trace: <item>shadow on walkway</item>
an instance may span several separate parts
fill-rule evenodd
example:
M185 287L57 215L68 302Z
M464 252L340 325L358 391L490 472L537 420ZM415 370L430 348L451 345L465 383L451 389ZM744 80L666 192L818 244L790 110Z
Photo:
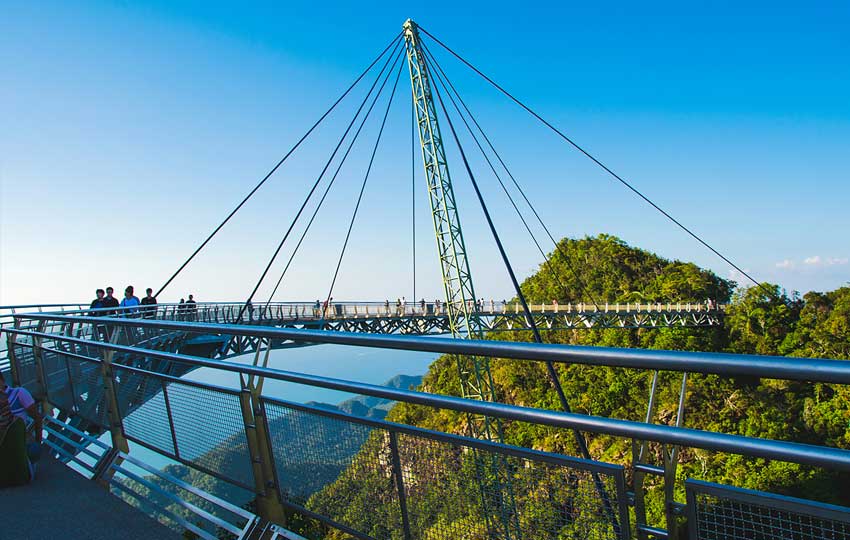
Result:
M0 537L17 540L82 539L98 540L102 539L145 540L152 539L179 540L180 535L110 493L95 483L84 478L65 465L49 458L42 458L35 482L23 487L0 489Z

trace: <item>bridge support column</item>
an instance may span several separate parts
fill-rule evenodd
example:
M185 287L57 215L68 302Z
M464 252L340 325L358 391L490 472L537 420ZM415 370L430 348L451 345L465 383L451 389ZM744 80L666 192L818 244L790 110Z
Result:
M263 519L286 527L286 514L281 498L273 458L271 441L261 401L264 378L251 376L246 378L240 374L242 390L240 394L240 404L251 461L255 487L257 514ZM267 366L272 343L268 343L264 352L262 338L255 353L254 366L259 364L261 354L263 354L263 367Z
M107 408L108 426L110 432L112 447L115 457L111 460L120 462L121 458L117 456L117 452L129 453L129 445L124 432L123 423L118 397L115 385L114 372L112 367L115 351L104 349L100 366L103 386L102 387L105 403ZM101 469L99 473L92 478L107 488L114 473L114 469L108 466ZM110 341L115 342L118 338L118 331L112 331Z

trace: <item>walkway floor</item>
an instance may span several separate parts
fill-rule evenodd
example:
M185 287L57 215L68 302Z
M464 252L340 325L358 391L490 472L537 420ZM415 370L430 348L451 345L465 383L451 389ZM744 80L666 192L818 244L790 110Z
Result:
M67 466L48 458L41 461L36 479L32 484L16 488L0 489L0 537L18 540L81 539L102 540L120 538L124 540L179 540L180 535L126 503L91 481L84 478Z

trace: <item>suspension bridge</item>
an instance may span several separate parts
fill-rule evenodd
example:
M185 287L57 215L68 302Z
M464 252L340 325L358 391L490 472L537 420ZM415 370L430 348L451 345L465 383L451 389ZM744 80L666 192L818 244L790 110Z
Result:
M466 538L678 538L685 520L691 539L786 538L850 538L850 510L818 502L677 477L678 450L687 448L788 461L836 471L850 471L850 452L840 449L687 429L685 424L688 373L766 377L834 384L850 384L850 369L840 362L736 355L580 347L545 343L548 330L707 328L722 326L726 306L704 298L672 298L644 303L594 297L541 216L430 48L437 45L535 118L653 209L759 287L759 283L723 254L447 45L409 20L398 34L269 172L207 236L156 292L160 295L361 82L370 86L245 301L98 309L77 304L6 307L0 314L7 345L0 355L0 369L35 395L49 416L46 429L51 456L144 508L167 524L204 538L299 538L310 531L293 532L293 513L320 523L320 529L363 539ZM332 297L405 66L411 83L412 121L426 184L444 296L435 302L337 302ZM456 360L460 386L455 397L283 371L270 366L270 351L318 344L424 351L451 355ZM280 302L275 296L363 130L379 103L383 109L362 182L324 302ZM556 367L567 363L644 369L653 377L643 423L572 413ZM466 416L463 435L355 416L264 394L266 378L426 406ZM561 302L530 304L517 278L468 153L478 151L542 257L542 268L561 289ZM464 237L443 133L456 145L460 169L469 181L516 296L508 301L482 300L474 287L471 257ZM491 357L543 364L559 410L542 410L505 403L494 389ZM567 432L576 440L577 457L504 444L503 429L506 422L525 422ZM228 500L145 463L130 452L131 443L250 493L250 500ZM629 467L595 460L585 438L589 432L631 439L634 450ZM660 371L681 373L678 408L672 424L657 423L655 407ZM662 482L663 521L649 522L647 477ZM233 388L201 383L184 377L200 367L232 376ZM368 491L370 508L332 492L348 482ZM285 245L293 251L276 280L268 279ZM531 343L499 341L506 331L529 336ZM254 355L251 364L230 361L241 355ZM451 519L453 528L441 527L436 519ZM258 291L273 284L263 300Z

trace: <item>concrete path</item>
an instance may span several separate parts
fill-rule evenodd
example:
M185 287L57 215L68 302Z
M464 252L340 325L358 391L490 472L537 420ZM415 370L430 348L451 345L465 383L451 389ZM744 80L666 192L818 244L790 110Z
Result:
M138 510L132 507L93 482L84 478L68 467L50 458L43 458L40 463L37 478L32 484L23 487L0 489L0 538L12 540L50 540L54 539L81 540L121 539L126 540L180 540L180 535Z

